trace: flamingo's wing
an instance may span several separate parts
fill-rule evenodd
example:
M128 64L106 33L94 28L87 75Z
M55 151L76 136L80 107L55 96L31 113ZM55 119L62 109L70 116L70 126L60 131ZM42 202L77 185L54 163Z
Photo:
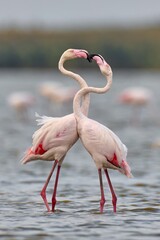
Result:
M122 143L122 142L116 134L108 128L107 129L108 131L113 138L115 142L115 143L117 146L119 150L122 154L122 159L126 159L128 150L125 144Z
M121 154L121 160L120 167L122 168L118 169L121 173L126 175L127 177L132 178L133 176L131 172L131 169L129 165L126 160L127 154L127 148L121 141L118 136L109 129L109 131L114 138L115 142L116 142Z

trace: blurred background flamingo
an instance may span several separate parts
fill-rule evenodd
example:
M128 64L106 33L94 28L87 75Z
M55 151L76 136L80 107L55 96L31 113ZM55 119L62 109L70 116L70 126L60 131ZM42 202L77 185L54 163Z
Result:
M148 105L152 98L152 93L149 89L140 87L131 87L133 88L128 88L122 91L119 96L119 101L124 104L134 105L139 106L143 106Z
M7 101L10 107L16 112L17 116L21 119L28 119L29 115L29 111L33 106L35 103L35 98L33 94L29 92L25 91L17 91L12 93L8 96Z
M78 88L74 87L65 86L62 83L54 81L46 81L48 82L43 82L38 86L39 93L43 98L47 100L47 106L46 106L51 112L55 112L55 110L61 110L62 106L65 105L70 104L72 101L76 92L77 92Z
M149 104L151 104L153 100L153 94L151 90L147 88L143 87L131 87L125 89L120 93L118 97L118 101L120 104L127 105L131 107L132 107L132 111L131 122L135 124L136 124L141 121L140 120L141 114L143 109L149 106Z

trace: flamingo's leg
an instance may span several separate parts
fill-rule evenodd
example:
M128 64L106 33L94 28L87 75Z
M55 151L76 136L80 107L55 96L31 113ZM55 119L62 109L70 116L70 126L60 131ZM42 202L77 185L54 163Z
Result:
M56 177L55 182L54 189L52 197L52 212L54 212L54 210L56 203L56 195L58 183L59 175L61 167L62 166L58 164Z
M104 169L105 174L107 178L109 186L112 196L112 200L113 208L114 212L116 212L116 208L117 198L112 185L108 172L108 170L106 169Z
M50 172L43 188L42 189L42 190L40 194L44 202L44 204L45 204L48 211L51 211L46 197L46 190L52 175L56 166L58 162L59 161L55 161Z
M103 185L102 174L101 169L98 169L99 178L100 186L101 195L100 206L100 212L102 213L103 212L103 208L105 203L105 199Z

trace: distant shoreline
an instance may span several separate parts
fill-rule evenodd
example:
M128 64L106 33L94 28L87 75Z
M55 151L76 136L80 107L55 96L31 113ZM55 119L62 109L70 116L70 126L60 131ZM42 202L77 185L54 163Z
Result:
M160 29L159 25L154 27L146 28L130 28L132 29L124 28L106 28L78 30L68 30L64 31L56 30L53 31L49 30L33 29L29 30L11 29L6 29L0 30L0 68L50 68L57 67L57 63L61 54L68 48L80 48L88 50L90 52L96 52L103 55L114 68L143 68L160 69ZM79 65L85 67L83 61L79 63L75 61L70 64L75 66Z

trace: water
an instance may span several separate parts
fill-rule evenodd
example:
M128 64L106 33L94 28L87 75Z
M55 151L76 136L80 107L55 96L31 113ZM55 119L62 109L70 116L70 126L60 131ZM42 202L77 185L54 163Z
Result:
M160 137L158 111L154 110L159 107L160 101L159 89L160 85L160 73L156 72L142 71L130 71L128 72L114 71L114 75L112 88L108 94L91 96L91 103L89 116L106 125L110 128L121 138L128 148L128 161L132 169L134 179L128 179L117 171L109 171L111 179L118 197L117 210L116 214L113 213L110 194L106 180L104 179L104 186L106 198L106 203L103 214L99 214L99 204L100 194L97 170L92 160L79 141L68 154L65 160L61 171L57 195L57 203L55 213L48 213L46 210L39 193L49 172L52 163L42 162L34 162L24 166L20 165L19 161L23 155L24 150L31 144L31 135L37 128L35 121L34 113L36 110L39 114L54 115L63 115L72 111L72 105L70 104L64 106L52 108L52 112L44 100L39 95L37 88L40 82L50 80L56 80L69 85L73 86L73 81L66 79L56 71L48 71L44 72L36 71L0 71L0 87L1 91L0 100L1 115L0 120L1 127L0 132L1 141L0 172L1 185L0 194L0 235L1 239L32 239L44 240L53 238L58 239L102 239L108 238L128 240L137 239L159 239L160 235L160 231L159 227L160 221L160 189L159 191L160 179L159 175L160 169L160 149L151 147L155 139ZM133 124L131 121L131 116L133 109L118 104L116 100L119 92L126 87L135 86L135 85L148 87L154 92L154 107L149 107L143 110L139 123ZM24 90L33 92L36 99L36 103L30 111L28 120L24 121L9 107L6 101L7 96L13 91ZM103 86L104 82L99 73L87 72L81 72L90 85L99 86ZM50 203L54 182L54 174L47 191L47 195Z

